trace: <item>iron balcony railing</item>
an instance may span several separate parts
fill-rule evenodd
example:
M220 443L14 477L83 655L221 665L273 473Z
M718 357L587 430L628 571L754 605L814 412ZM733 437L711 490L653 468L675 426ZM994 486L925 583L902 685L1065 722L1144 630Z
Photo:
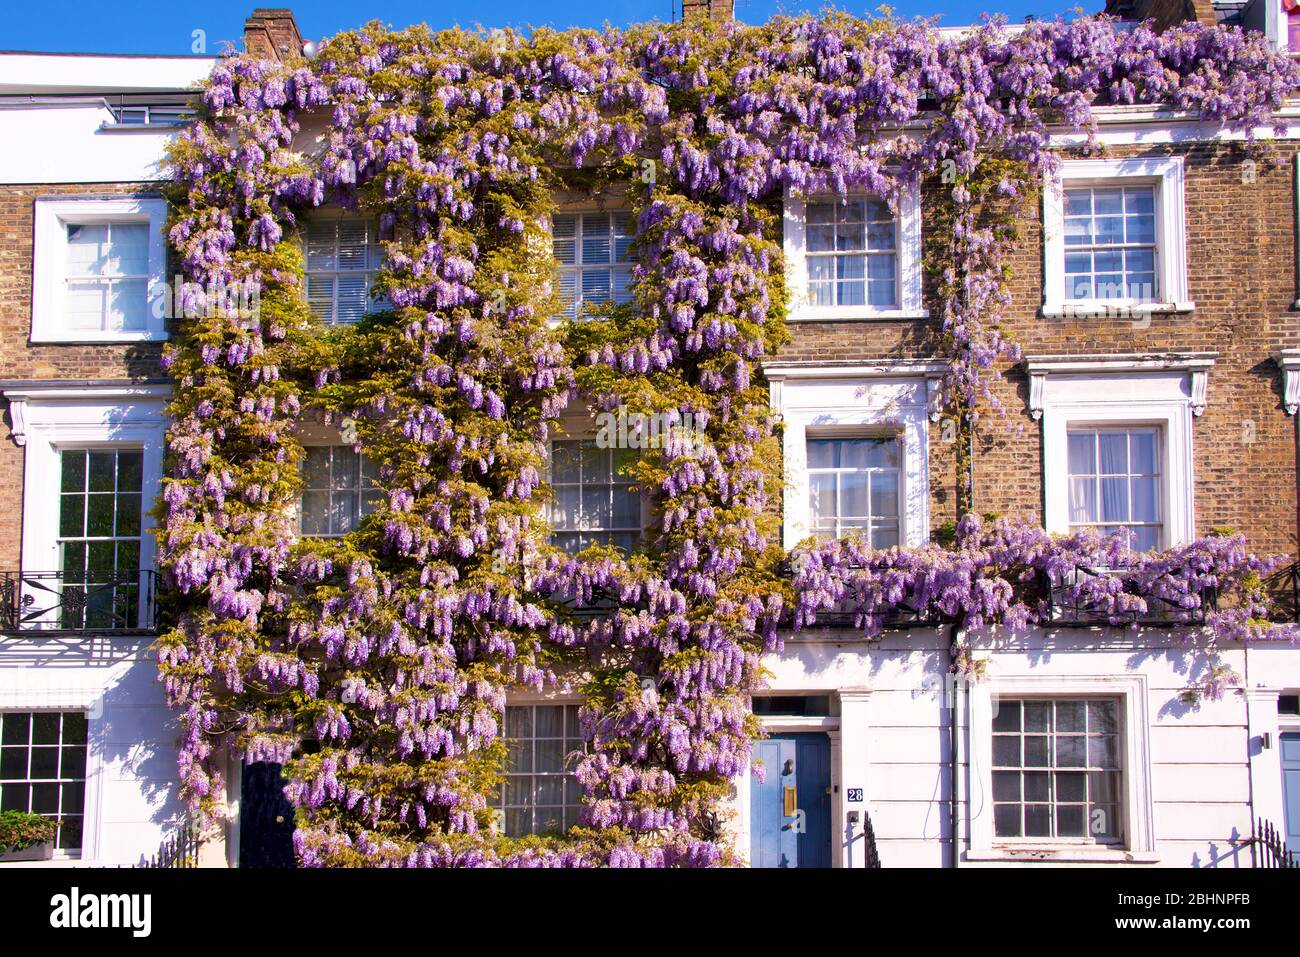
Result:
M1131 569L1080 564L1064 574L1045 580L1044 586L1050 597L1050 623L1062 626L1108 625L1113 619L1126 624L1158 626L1203 625L1207 614L1217 606L1217 594L1212 590L1202 591L1198 607L1185 608L1165 599L1151 595L1141 595L1147 611L1112 611L1104 604L1087 601L1086 590L1081 593L1075 588L1087 579L1104 577L1117 578L1121 583L1121 593L1137 598L1139 593L1134 582L1127 577Z
M64 572L0 572L0 629L7 633L151 632L155 629L156 574L151 569L135 572L97 576L95 581L86 581L84 573L76 577Z
M1276 619L1293 622L1300 622L1300 560L1278 569L1263 580L1264 592L1271 605Z

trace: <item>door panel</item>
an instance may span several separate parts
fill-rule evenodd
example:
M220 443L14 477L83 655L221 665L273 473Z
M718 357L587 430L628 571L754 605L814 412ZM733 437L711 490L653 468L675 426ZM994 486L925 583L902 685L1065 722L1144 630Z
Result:
M281 765L274 763L259 762L244 764L241 780L239 852L239 867L244 868L291 868L295 866L293 843L294 810L283 794L284 781L280 773Z
M825 734L791 734L768 738L755 744L754 758L763 762L767 775L761 784L754 778L751 784L751 867L831 867L830 800L830 743Z
M1300 849L1300 733L1290 733L1280 734L1280 745L1282 772L1284 788L1286 842L1289 849Z
M772 738L757 742L753 758L762 761L766 771L765 779L761 784L756 778L751 780L751 866L769 868L798 867L798 850L797 835L793 827L794 818L787 818L783 812L785 788L798 786L795 772L796 744L790 739Z
M808 868L831 868L831 778L829 738L823 734L802 734L792 736L796 739L797 753L799 807L805 814L803 831L798 838L798 866Z

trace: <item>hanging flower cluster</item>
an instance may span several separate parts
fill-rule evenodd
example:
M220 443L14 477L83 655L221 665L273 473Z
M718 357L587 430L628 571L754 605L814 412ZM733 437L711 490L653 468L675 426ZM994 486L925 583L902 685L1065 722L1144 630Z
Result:
M1122 555L1114 542L1051 538L1029 525L963 526L959 547L870 551L851 541L802 551L791 581L775 542L780 456L759 363L783 342L786 298L777 209L782 192L876 192L893 202L918 179L944 172L941 308L949 406L973 410L1016 347L1000 332L1008 215L997 211L1052 167L1048 125L1090 130L1095 104L1166 103L1253 134L1300 85L1300 71L1255 34L1190 25L1159 34L1097 18L942 39L926 26L834 16L777 19L761 27L692 23L621 30L483 34L369 27L331 39L315 59L272 64L241 56L220 61L202 92L201 119L180 136L169 157L176 207L170 238L191 281L258 284L260 316L187 318L165 361L174 380L159 555L175 627L160 639L160 672L184 727L179 770L187 799L212 804L221 790L215 748L282 764L303 865L702 866L728 861L717 812L758 728L747 704L786 621L801 627L847 601L869 635L904 603L966 623L1028 624L1045 613L1021 594L1030 575L1060 573L1084 559L1132 568L1128 576L1070 581L1077 597L1120 619L1150 596L1190 611L1208 586L1242 581L1262 567L1236 539L1210 540L1158 557ZM548 544L546 449L570 403L691 422L691 431L671 428L628 467L655 516L641 552L594 546L570 556ZM581 690L586 749L576 768L585 796L583 825L562 839L504 838L491 807L507 754L500 723L509 688ZM562 323L548 221L558 189L618 194L635 216L633 303ZM324 326L308 308L300 237L304 216L327 205L377 221L385 253L376 310L354 326ZM356 530L339 538L302 538L296 528L305 440L326 427L378 465L378 501ZM1233 637L1261 616L1250 602L1212 619L1213 630Z

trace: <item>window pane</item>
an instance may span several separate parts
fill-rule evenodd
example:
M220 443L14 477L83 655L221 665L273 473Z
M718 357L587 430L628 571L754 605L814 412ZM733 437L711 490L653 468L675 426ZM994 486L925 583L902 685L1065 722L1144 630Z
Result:
M836 250L841 251L853 251L864 250L866 243L866 228L864 223L857 223L853 224L841 224L836 231Z
M1156 495L1156 479L1153 475L1149 477L1138 477L1131 480L1132 503L1132 520L1142 522L1157 522L1158 514Z
M575 216L569 215L555 215L552 222L552 231L554 255L559 263L571 265L576 263L576 249L577 221Z
M1057 701L1055 719L1058 732L1083 732L1086 727L1086 709L1083 701Z
M806 235L807 251L811 253L823 253L832 251L835 247L835 230L833 225L808 225ZM813 262L824 264L825 260L819 259L810 262L810 270Z
M87 454L89 469L88 489L92 492L111 492L115 490L116 484L116 456L114 452L100 452L94 451Z
M995 835L1001 837L1018 837L1022 835L1021 826L1021 805L996 805L994 810L995 820Z
M336 256L337 222L332 220L309 222L307 230L306 257L306 266L307 270L324 269L334 269L336 265Z
M839 477L840 483L839 513L841 517L861 517L870 515L868 484L868 473L863 471L857 472L842 472Z
M612 250L610 228L610 219L608 214L584 214L582 218L582 264L607 264L612 262Z
M1100 479L1100 492L1101 522L1121 522L1129 519L1128 480L1124 478L1108 478Z
M127 224L111 224L110 229L110 240L105 271L109 274L123 276L144 276L148 274L148 253L149 227L142 223L129 223Z
M1153 550L1160 547L1160 528L1156 526L1139 526L1131 529L1130 547L1134 550L1139 552Z
M1069 433L1068 440L1069 472L1073 475L1081 475L1096 474L1095 433Z
M1134 474L1153 474L1158 471L1156 463L1156 444L1154 432L1132 432L1130 436L1131 469Z
M1020 731L1020 702L995 699L996 712L993 719L993 731Z
M871 476L871 498L872 506L871 513L875 516L891 519L896 519L899 515L899 474L895 472L873 472Z
M31 730L31 743L39 745L58 744L60 731L60 715L56 712L39 712L32 715Z
M993 773L993 796L995 801L1017 801L1021 798L1020 779L1020 773L1016 771L998 771Z

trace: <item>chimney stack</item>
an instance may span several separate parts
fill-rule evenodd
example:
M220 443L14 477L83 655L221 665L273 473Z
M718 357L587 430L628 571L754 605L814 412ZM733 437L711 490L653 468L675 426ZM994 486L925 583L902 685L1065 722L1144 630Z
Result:
M731 21L734 17L735 0L681 0L681 19L685 21L694 17L703 16L716 23L723 23Z
M246 21L244 35L245 52L262 59L283 61L303 53L303 40L291 9L285 8L256 8Z

